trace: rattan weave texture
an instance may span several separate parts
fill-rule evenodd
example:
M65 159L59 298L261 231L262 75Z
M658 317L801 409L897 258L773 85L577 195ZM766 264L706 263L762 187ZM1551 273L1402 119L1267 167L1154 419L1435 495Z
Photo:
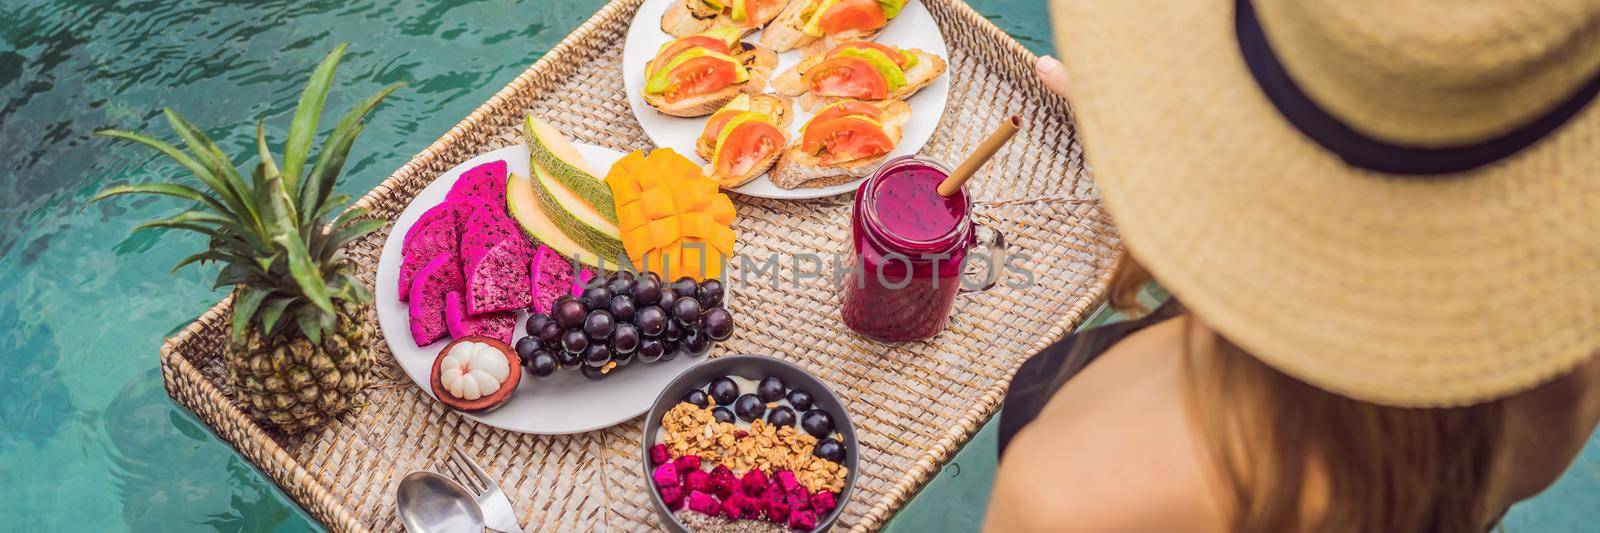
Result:
M778 267L781 284L753 276L740 289L733 310L742 327L719 351L723 353L765 353L788 359L829 382L848 406L860 436L858 490L837 527L860 531L880 528L998 408L1011 372L1027 356L1076 325L1100 297L1119 244L1110 221L1100 207L1065 102L1034 81L1031 53L959 0L924 0L950 45L951 89L947 111L923 154L951 162L975 146L1000 118L1015 113L1030 119L1029 129L1001 151L972 184L979 221L1005 232L1012 249L1032 258L1023 265L1036 280L1030 288L997 287L990 292L961 297L948 330L929 342L889 346L852 337L837 318L836 294L822 278L789 283L796 266L786 260ZM400 530L392 495L403 475L424 468L442 472L449 443L459 444L500 480L530 531L626 531L658 529L637 464L642 417L603 431L567 436L533 436L502 431L464 419L431 399L408 379L390 357L382 357L364 408L318 430L292 437L258 426L240 411L222 363L227 299L168 341L161 351L166 390L272 478L313 516L336 531ZM519 142L521 118L528 111L550 119L578 140L626 151L651 146L630 113L622 88L621 43L639 0L614 0L491 99L358 201L376 216L392 220L427 183L452 166L483 152ZM738 197L738 255L756 258L802 253L848 254L849 196L812 201L783 201ZM351 245L365 281L372 281L386 230Z

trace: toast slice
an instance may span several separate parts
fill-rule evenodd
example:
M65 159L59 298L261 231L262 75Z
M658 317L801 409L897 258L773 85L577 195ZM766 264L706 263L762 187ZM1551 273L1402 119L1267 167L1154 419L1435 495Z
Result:
M823 164L819 158L801 151L799 139L795 140L777 162L769 176L773 183L782 189L818 188L842 184L870 175L888 154L865 158L832 165ZM910 118L911 108L906 102L899 100L885 100L872 103L885 111L881 119L885 133L898 144L901 139L903 126Z
M760 5L761 9L756 10L753 20L735 21L727 11L707 4L705 0L674 0L662 18L661 27L664 32L675 37L684 37L719 28L739 28L746 34L762 29L778 16L787 6L790 0L762 0L770 5ZM777 9L772 3L784 3L783 9Z
M663 94L643 94L644 101L659 112L672 116L690 118L708 115L720 108L741 93L759 94L765 91L768 78L778 62L777 54L767 48L757 45L740 42L734 55L741 65L749 69L749 79L714 92L685 98L670 102Z
M805 23L802 13L809 1L805 0L794 0L767 25L762 36L762 44L780 53L800 49L807 54L815 53L831 48L836 44L855 41L870 41L876 39L888 25L872 30L853 30L819 37L808 34L803 31Z
M703 132L696 142L696 154L708 163L703 168L703 172L717 181L722 188L729 189L740 186L767 172L777 161L784 152L784 147L781 146L767 154L747 172L738 176L716 176L714 164L716 132ZM759 94L750 96L749 111L766 114L773 117L773 124L784 133L786 142L790 136L789 127L793 119L792 99L786 97L768 94Z
M805 57L794 67L778 75L771 80L772 86L777 93L787 96L800 96L800 108L810 111L845 98L822 95L811 94L803 80L803 73L821 62L825 57L824 52ZM917 57L917 63L905 72L907 84L888 94L888 100L902 100L908 98L927 86L947 71L947 64L941 57L919 49L913 48L907 50Z

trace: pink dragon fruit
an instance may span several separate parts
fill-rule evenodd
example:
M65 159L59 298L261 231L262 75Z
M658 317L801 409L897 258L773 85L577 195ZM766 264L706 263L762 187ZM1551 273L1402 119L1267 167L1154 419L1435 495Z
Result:
M778 524L786 524L789 517L790 511L786 503L779 501L776 502L770 499L764 499L766 516L768 521Z
M763 492L766 486L768 479L759 469L752 468L742 477L741 482L742 488L744 493L750 496L760 496Z
M692 492L711 492L711 487L710 476L706 472L696 469L688 472L683 485Z
M446 202L429 209L409 229L402 245L402 254L403 260L399 268L398 283L399 301L408 301L410 289L415 273L438 255L448 251L454 252L459 241L457 215L461 204L450 202Z
M825 516L837 506L835 493L825 490L819 490L811 497L811 507L820 516Z
M650 465L661 465L670 462L670 454L665 444L656 444L649 449Z
M471 335L480 335L497 339L509 345L515 333L516 321L516 312L498 312L474 315L467 312L464 299L460 292L449 292L445 298L445 309L447 329L451 337L458 338Z
M693 511L712 516L718 516L721 512L721 504L719 500L713 496L707 493L698 491L690 491L688 498L688 508Z
M681 475L685 475L689 472L694 471L699 471L701 464L701 458L696 455L686 455L677 459L676 458L677 468Z
M728 498L730 494L736 491L739 485L738 479L734 476L729 468L723 465L719 465L712 470L710 474L710 478L712 492L719 498Z
M459 290L465 285L459 270L456 266L458 260L453 252L442 254L430 261L417 273L408 297L410 328L414 341L419 346L425 346L445 337L449 333L446 317L446 294Z
M679 483L679 478L674 463L668 462L657 467L652 473L652 480L657 488L663 488L677 486Z
M535 252L530 267L532 280L531 299L533 311L539 313L549 313L554 302L567 292L573 283L573 275L571 264L557 252L547 246L540 244Z
M675 486L665 487L660 490L660 494L664 502L669 509L675 511L682 509L684 505L684 493L682 487Z
M722 500L721 509L721 514L730 520L738 521L745 518L745 510L737 499L743 495L736 494L731 497Z
M475 260L501 241L509 239L526 240L518 226L506 214L504 202L497 203L482 201L476 201L471 212L463 218L465 223L457 226L460 245L458 252L464 265L472 264Z
M789 518L789 526L793 529L801 531L810 531L815 528L817 516L813 511L807 510L791 510Z
M570 294L575 297L580 297L589 284L596 276L593 272L587 269L582 269L573 279Z
M513 311L527 307L531 304L532 284L529 267L535 250L524 240L509 238L501 241L472 260L464 270L466 289L466 309L471 316L500 311Z
M504 203L506 196L506 189L508 181L507 164L504 160L500 160L479 165L462 173L446 196L447 200L466 198L484 199Z

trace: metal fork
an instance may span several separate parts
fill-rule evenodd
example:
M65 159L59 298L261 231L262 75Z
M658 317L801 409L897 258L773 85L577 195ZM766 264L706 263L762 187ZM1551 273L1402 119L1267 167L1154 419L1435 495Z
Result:
M456 467L451 473L461 485L474 494L476 500L483 512L486 524L491 530L509 533L523 533L524 529L520 525L510 501L494 479L465 454L459 447L452 445L452 459L450 463Z

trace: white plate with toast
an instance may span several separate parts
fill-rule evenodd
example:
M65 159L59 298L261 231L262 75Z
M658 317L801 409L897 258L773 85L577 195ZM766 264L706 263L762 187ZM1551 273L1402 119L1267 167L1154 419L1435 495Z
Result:
M662 17L673 4L683 0L645 0L635 15L628 31L623 54L624 83L630 107L645 133L655 145L672 149L700 164L706 164L705 160L696 155L696 145L709 117L681 118L663 114L645 102L642 94L645 81L645 65L652 60L662 45L674 39L661 29ZM905 100L911 107L910 117L901 129L901 138L894 150L880 161L900 156L918 153L931 137L944 112L948 98L950 73L948 71ZM874 41L901 48L915 48L949 60L949 53L942 34L932 16L919 0L910 0ZM757 197L783 199L813 199L854 192L863 178L824 187L786 189L775 184L765 175L730 190L735 193ZM779 62L774 74L785 72L794 67L806 54L803 48L779 54ZM798 135L799 129L812 116L811 112L796 106L794 119L789 126L790 137ZM743 38L747 42L760 42L760 31Z

